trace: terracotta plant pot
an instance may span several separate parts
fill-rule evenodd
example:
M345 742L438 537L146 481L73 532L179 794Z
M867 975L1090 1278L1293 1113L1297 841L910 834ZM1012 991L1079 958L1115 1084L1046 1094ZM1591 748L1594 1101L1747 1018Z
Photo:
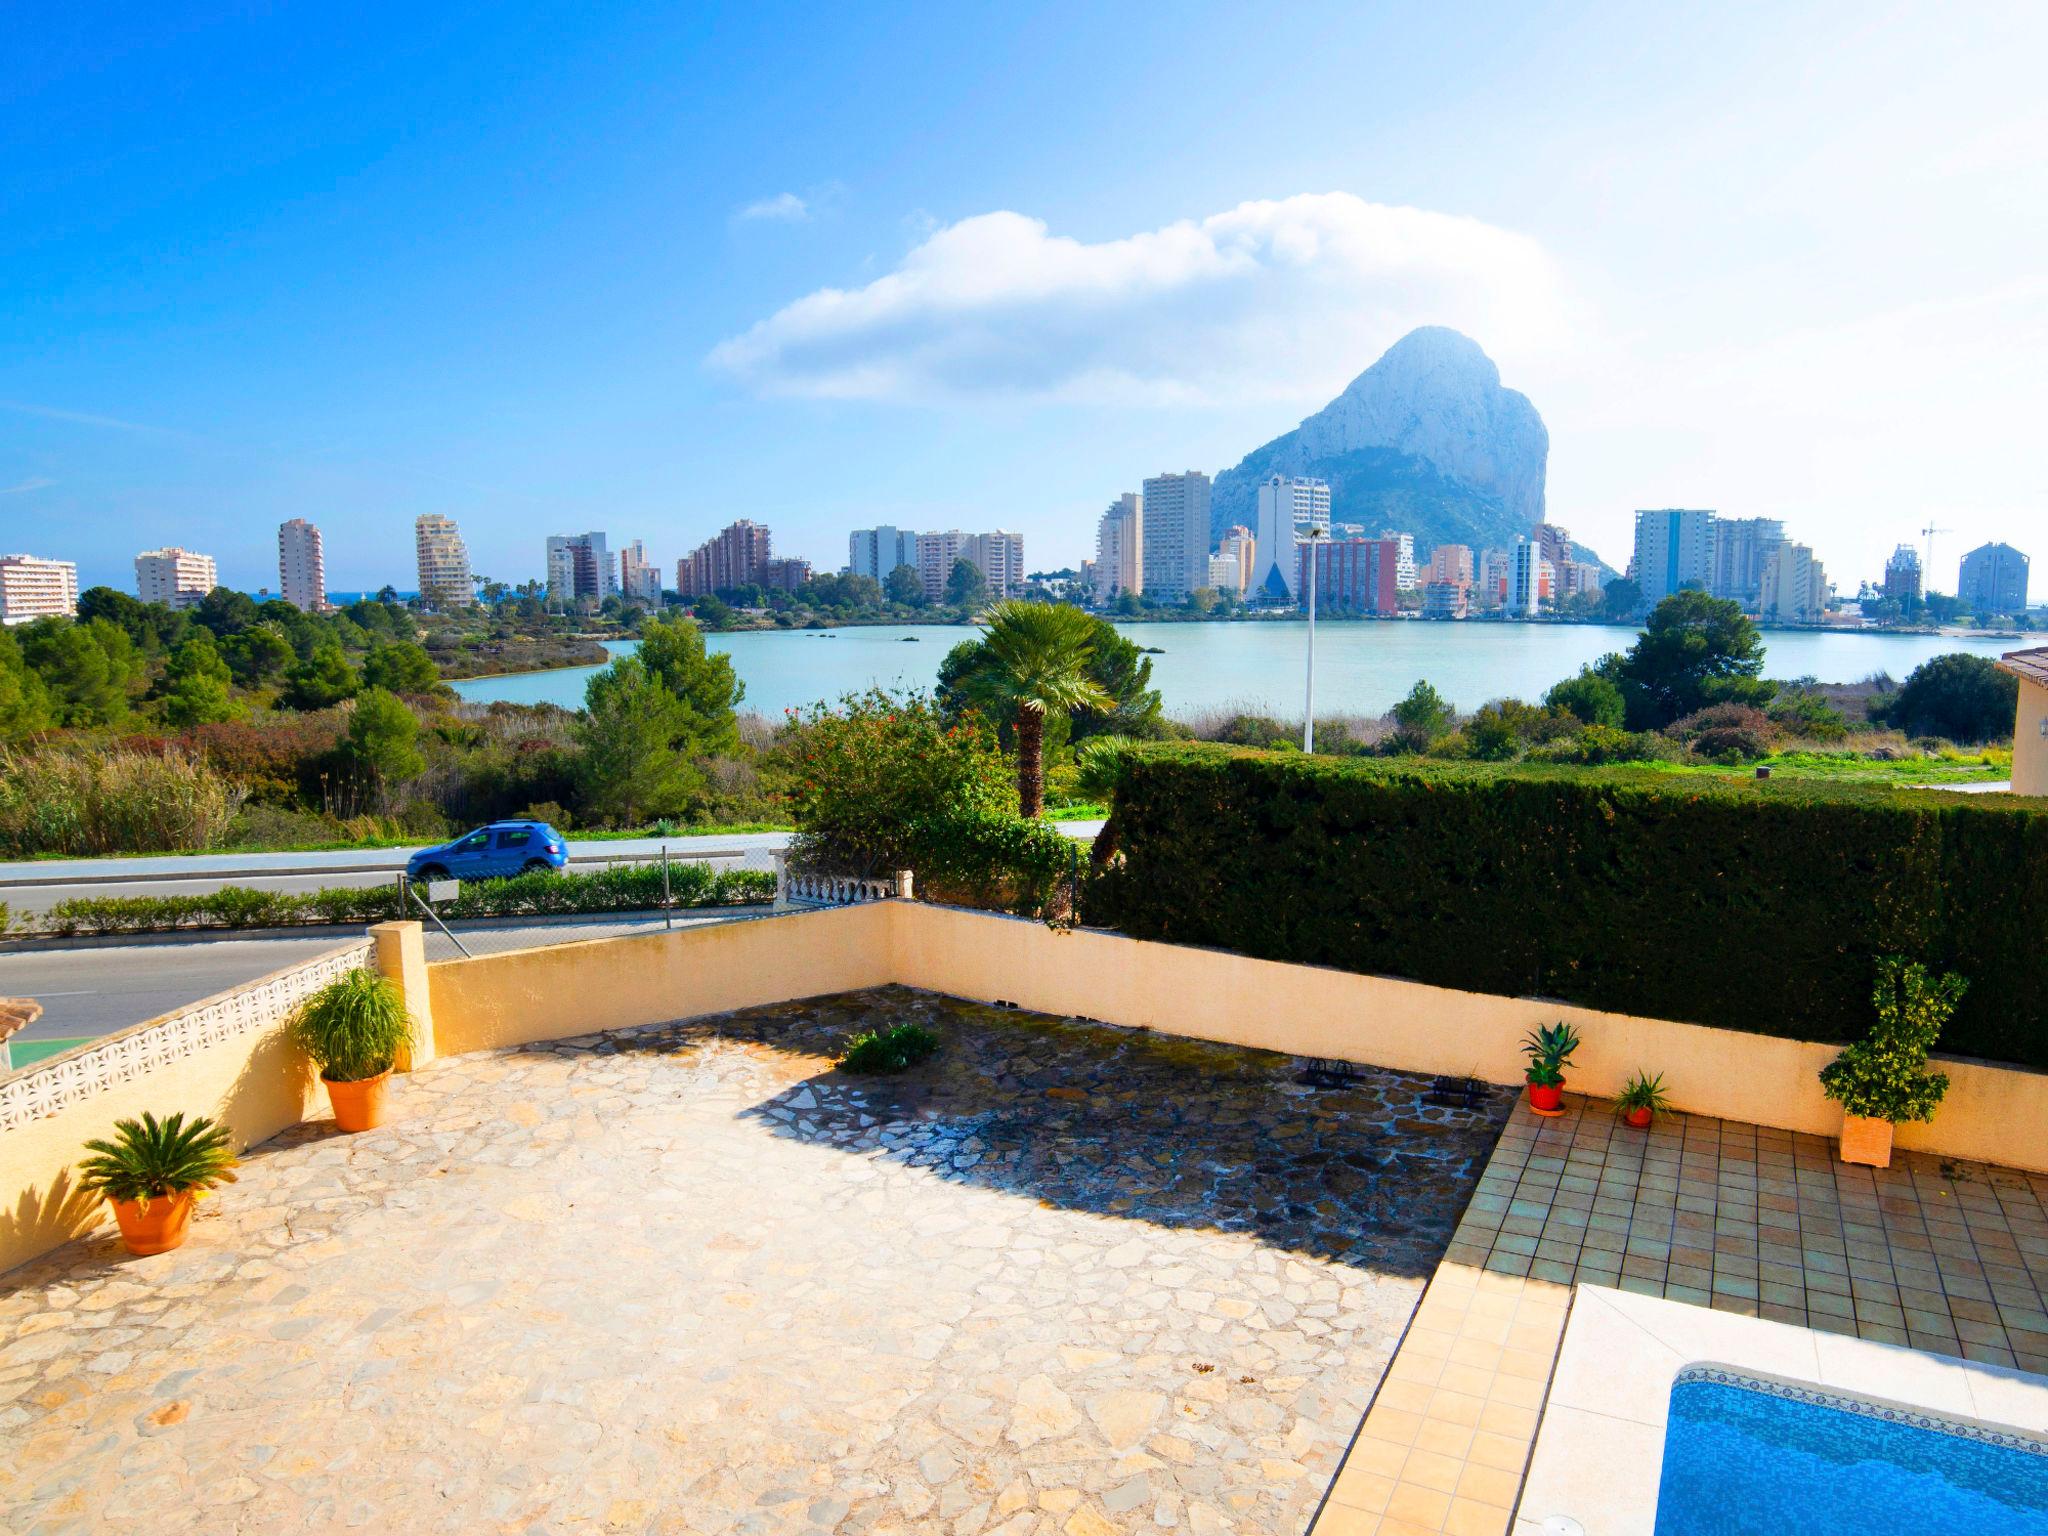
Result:
M1647 1129L1652 1125L1653 1111L1646 1107L1636 1107L1625 1111L1624 1118L1626 1124L1636 1129Z
M124 1243L131 1253L143 1256L159 1254L179 1247L185 1242L195 1201L189 1190L138 1201L110 1200Z
M391 1073L387 1071L371 1078L348 1082L339 1082L323 1078L331 1101L337 1126L341 1131L353 1133L373 1129L383 1124L387 1118L388 1090Z
M1528 1099L1533 1113L1546 1116L1558 1116L1563 1114L1562 1100L1563 1084L1544 1085L1532 1082L1527 1085Z
M1894 1128L1893 1123L1885 1119L1845 1114L1840 1141L1840 1158L1846 1163L1882 1168L1890 1165Z

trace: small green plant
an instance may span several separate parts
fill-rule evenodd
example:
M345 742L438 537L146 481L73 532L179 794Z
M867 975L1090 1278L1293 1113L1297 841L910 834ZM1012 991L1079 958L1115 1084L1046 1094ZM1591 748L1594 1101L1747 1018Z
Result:
M114 1140L89 1140L85 1147L95 1155L78 1163L82 1188L115 1201L148 1201L167 1194L191 1192L196 1198L221 1182L234 1182L238 1161L231 1147L228 1131L203 1115L187 1123L181 1111L160 1122L146 1111L139 1120L117 1120Z
M897 1073L928 1058L938 1050L938 1036L914 1023L903 1023L886 1030L862 1032L851 1037L837 1067L851 1073Z
M1524 1076L1529 1083L1545 1087L1561 1085L1564 1080L1563 1069L1573 1064L1572 1055L1580 1044L1580 1035L1570 1024L1562 1022L1528 1032L1521 1050L1531 1059Z
M1969 983L1951 972L1935 978L1924 965L1890 955L1879 960L1873 998L1878 1020L1864 1040L1850 1044L1819 1075L1825 1093L1852 1115L1898 1122L1931 1120L1950 1083L1946 1073L1925 1071L1928 1055Z
M413 1042L412 1022L396 984L378 973L355 969L327 985L301 1005L292 1022L292 1036L329 1082L355 1082L375 1077L391 1069L400 1051Z
M1664 1081L1661 1074L1649 1075L1638 1068L1630 1077L1617 1099L1617 1112L1622 1114L1646 1110L1654 1115L1668 1112L1670 1104L1663 1091Z

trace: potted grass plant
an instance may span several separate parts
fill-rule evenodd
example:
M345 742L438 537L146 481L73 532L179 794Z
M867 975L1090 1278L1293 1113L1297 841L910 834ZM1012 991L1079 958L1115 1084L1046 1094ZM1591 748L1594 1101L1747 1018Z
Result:
M1531 1110L1540 1115L1557 1116L1563 1114L1562 1101L1565 1067L1572 1065L1572 1054L1580 1045L1580 1035L1570 1024L1561 1022L1528 1032L1521 1050L1531 1059L1525 1073Z
M195 1202L216 1184L234 1181L237 1162L227 1130L201 1115L188 1123L181 1111L160 1122L146 1111L139 1120L117 1120L113 1140L88 1140L85 1148L94 1154L79 1163L82 1189L102 1195L112 1207L124 1243L133 1254L148 1256L172 1250L184 1244Z
M1928 1055L1968 985L1965 979L1952 973L1934 977L1923 964L1885 956L1877 962L1878 978L1872 996L1878 1019L1866 1039L1848 1045L1819 1075L1826 1096L1842 1104L1845 1116L1839 1151L1844 1162L1876 1167L1889 1167L1895 1125L1901 1121L1930 1121L1949 1086L1946 1073L1926 1070Z
M1657 1114L1669 1111L1670 1105L1663 1091L1664 1084L1661 1074L1650 1075L1638 1068L1630 1077L1617 1099L1617 1113L1629 1126L1639 1129L1648 1129Z
M352 970L307 999L293 1018L293 1038L312 1060L326 1086L338 1128L348 1133L381 1126L386 1117L390 1074L400 1054L413 1042L412 1023L401 994L392 980L369 970Z

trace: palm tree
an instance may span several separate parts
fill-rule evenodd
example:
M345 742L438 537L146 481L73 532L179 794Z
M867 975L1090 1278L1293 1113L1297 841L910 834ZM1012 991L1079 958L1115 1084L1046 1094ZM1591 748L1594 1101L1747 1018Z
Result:
M1036 818L1043 810L1043 724L1048 710L1110 709L1114 702L1087 671L1094 654L1093 621L1082 610L1068 605L1009 600L995 604L981 617L988 630L982 645L991 663L985 683L995 699L1014 709L1020 815Z

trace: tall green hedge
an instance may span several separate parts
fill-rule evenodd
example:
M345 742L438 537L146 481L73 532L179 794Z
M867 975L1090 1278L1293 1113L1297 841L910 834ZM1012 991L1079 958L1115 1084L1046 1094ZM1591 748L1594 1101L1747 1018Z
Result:
M1897 953L1967 976L1971 986L1940 1044L1943 1051L2048 1068L2048 801L1798 782L1665 776L1641 770L1365 762L1188 746L1136 749L1115 800L1116 837L1129 862L1097 883L1088 915L1133 935L1494 993L1545 996L1601 1008L1812 1040L1848 1041L1868 1030L1875 958Z

